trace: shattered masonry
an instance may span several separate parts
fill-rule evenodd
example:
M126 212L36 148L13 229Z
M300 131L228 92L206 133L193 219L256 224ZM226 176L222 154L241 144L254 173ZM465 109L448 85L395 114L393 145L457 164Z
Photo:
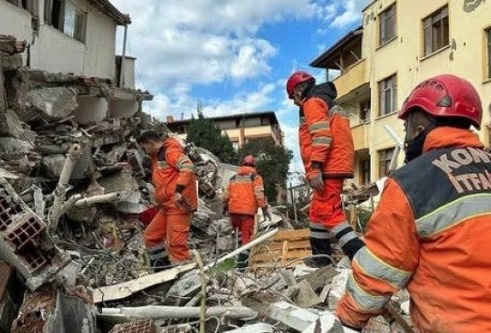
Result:
M303 260L311 254L308 230L293 230L285 213L271 207L272 221L265 221L258 215L257 233L247 273L234 269L233 251L240 253L237 236L222 211L221 193L237 167L221 163L208 151L189 143L185 146L196 167L199 183L199 207L193 218L189 243L203 261L206 272L202 277L194 262L151 274L142 238L142 225L137 215L153 204L153 187L147 181L148 162L133 139L142 131L152 129L160 133L166 127L142 111L142 102L153 97L147 92L117 87L108 79L49 73L24 67L20 53L25 52L26 44L0 34L0 276L5 277L0 283L0 332L24 333L39 332L53 333L69 331L73 333L152 333L197 332L200 326L208 332L336 332L343 329L332 313L344 290L349 270L340 260L337 267L313 269L303 265ZM380 316L365 328L366 332L404 332ZM367 189L355 188L347 201L349 208L370 198ZM396 301L403 307L401 318L407 320L408 295L400 292ZM295 227L302 229L309 225L304 215L300 215Z

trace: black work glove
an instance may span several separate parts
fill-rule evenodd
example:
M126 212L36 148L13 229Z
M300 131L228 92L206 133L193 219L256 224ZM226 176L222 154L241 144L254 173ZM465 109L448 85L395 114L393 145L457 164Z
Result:
M228 213L228 206L224 205L223 208L222 213L224 214L222 215L227 215Z
M266 220L271 221L271 216L268 210L268 208L266 205L265 207L261 207L262 212L265 219Z

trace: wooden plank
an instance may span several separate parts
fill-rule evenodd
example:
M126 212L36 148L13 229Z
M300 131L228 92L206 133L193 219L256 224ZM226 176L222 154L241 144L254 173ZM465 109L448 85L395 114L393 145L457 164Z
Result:
M176 279L180 273L189 271L195 267L196 263L192 263L184 265L178 266L167 270L141 277L137 279L114 285L97 288L92 290L93 298L93 303L99 303L105 301L111 301L125 298L137 292L145 289L149 287Z
M310 233L310 229L303 229L299 230L291 230L280 232L268 241L260 246L254 247L251 252L249 268L255 270L278 267L293 267L303 262L303 258L311 256Z
M281 261L294 259L306 257L311 255L312 254L310 249L304 250L305 249L301 249L299 250L296 249L294 250L289 251L283 255L282 254L278 252L260 253L254 256L250 256L253 263L258 262L262 262L276 260Z
M255 252L260 252L269 250L270 251L280 250L284 247L282 242L275 242L267 245L263 245L259 247L254 248ZM311 247L310 240L306 240L298 239L300 240L288 241L288 248L291 249L305 248L309 248Z
M295 239L304 238L309 238L310 236L310 229L306 228L308 229L293 230L289 231L284 231L280 232L272 238L271 237L271 241L279 241L288 240L290 241Z

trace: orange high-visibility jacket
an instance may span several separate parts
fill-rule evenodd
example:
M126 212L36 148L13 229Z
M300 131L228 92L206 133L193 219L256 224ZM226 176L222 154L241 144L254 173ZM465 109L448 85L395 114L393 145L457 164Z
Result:
M322 164L322 172L324 178L352 178L354 171L354 145L350 127L349 120L343 113L340 107L335 106L333 100L336 96L336 90L334 85L330 81L322 84L315 86L310 90L303 105L300 110L299 142L301 155L307 176L310 179L317 171L312 169L312 162L317 162Z
M197 195L196 178L194 171L194 166L181 145L176 139L170 137L164 140L163 145L159 153L152 156L152 182L155 187L155 198L167 214L179 214L188 213L196 210L198 205ZM173 196L176 191L182 192L183 204L177 205L173 202Z
M491 154L483 150L483 145L472 131L448 127L438 127L427 135L423 149L424 154L393 173L387 180L378 206L369 222L364 240L367 246L357 251L352 264L353 271L347 282L346 293L338 305L338 315L343 322L354 327L362 327L372 315L379 313L392 294L406 286L411 296L411 315L413 324L421 333L468 333L491 332L491 198Z
M237 174L231 177L228 185L224 192L223 199L224 206L228 206L228 212L234 214L238 214L255 215L259 207L266 207L267 204L265 200L263 181L262 177L256 172L255 168L248 166L241 166L238 171Z

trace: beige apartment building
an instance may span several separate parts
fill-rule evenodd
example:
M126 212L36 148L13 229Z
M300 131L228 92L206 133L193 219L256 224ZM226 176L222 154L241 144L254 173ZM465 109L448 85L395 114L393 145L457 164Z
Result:
M489 147L490 139L491 63L491 3L483 1L457 0L415 0L411 1L375 0L362 11L362 25L347 34L314 60L310 66L327 69L327 78L339 73L334 82L338 90L337 102L350 112L356 152L356 170L355 181L361 184L369 183L387 174L390 162L395 151L396 144L387 131L385 125L389 126L402 141L404 135L403 122L397 118L397 114L407 96L415 85L426 78L443 73L450 73L465 77L474 84L482 99L484 112L482 126L478 134ZM402 165L404 156L400 152L397 162L398 166Z
M222 130L222 134L227 135L236 150L241 147L249 141L267 139L271 139L279 146L283 146L283 135L276 114L272 111L266 111L264 112L250 112L214 117L207 117L211 120ZM175 120L172 116L168 116L165 125L173 132L177 134L184 139L186 138L188 129L191 119Z

